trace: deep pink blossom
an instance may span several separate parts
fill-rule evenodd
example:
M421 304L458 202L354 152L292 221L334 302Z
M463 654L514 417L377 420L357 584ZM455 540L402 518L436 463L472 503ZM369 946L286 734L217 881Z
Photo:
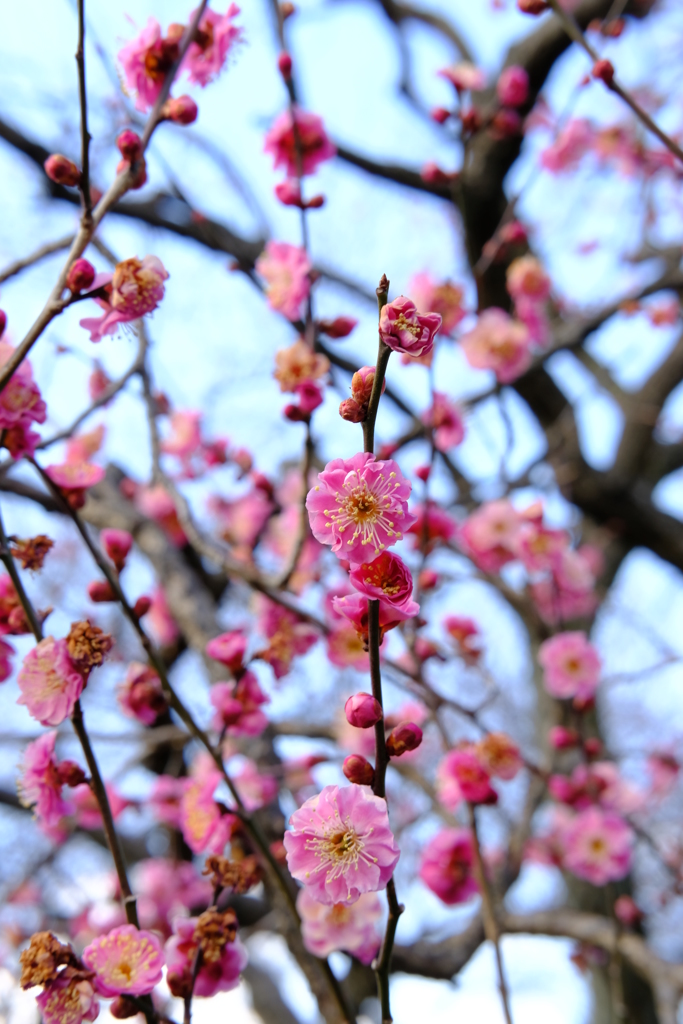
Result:
M243 660L247 649L248 641L242 630L234 630L219 635L210 641L206 647L206 654L211 658L224 664L234 675L243 669Z
M28 744L24 752L18 786L21 801L26 806L33 806L38 821L49 827L57 826L62 818L73 812L73 805L63 799L62 792L64 780L59 771L59 764L55 755L56 732L49 732Z
M171 922L177 914L196 908L210 905L212 898L212 888L207 878L201 874L193 862L168 858L148 858L136 863L132 870L132 880L137 897L137 907L141 928L158 931L167 936L171 934Z
M266 282L266 295L270 308L281 313L288 319L294 321L301 318L303 304L309 295L311 285L310 274L312 266L305 249L283 242L269 241L266 245L265 250L256 261L256 271Z
M450 400L444 393L434 391L432 398L432 406L421 417L424 424L433 430L434 444L437 450L445 452L463 442L465 434L463 414L458 405Z
M370 728L383 717L382 705L371 694L361 692L348 697L344 709L347 720L352 727L363 729Z
M197 450L201 444L201 426L202 412L195 410L174 411L170 418L171 433L161 444L162 452L172 455L183 461L187 461Z
M124 680L117 692L118 701L126 714L149 726L153 725L157 719L167 708L167 704L159 676L149 665L131 661Z
M392 552L385 551L372 561L354 566L350 572L350 581L355 589L367 598L380 600L405 613L406 617L414 617L419 611L419 605L412 600L413 584L412 574L401 558Z
M428 554L440 542L448 543L455 535L457 531L457 525L451 516L433 502L428 502L427 506L421 505L415 506L413 510L415 520L407 531L413 538L413 546Z
M240 8L232 2L224 16L220 15L207 7L199 23L198 30L193 41L189 46L181 68L188 73L189 80L204 87L217 77L224 65L231 47L241 37L241 29L233 24L233 20L240 12ZM189 20L192 21L195 11L190 14Z
M598 652L588 640L584 632L576 631L557 634L541 644L538 655L539 661L544 670L544 683L547 690L552 696L562 699L577 697L586 700L595 694L600 679L601 661Z
M509 107L519 107L526 103L529 92L529 77L527 71L519 65L511 65L502 70L496 86L496 91L499 99L502 104Z
M184 780L183 792L180 802L179 823L185 841L194 853L205 853L221 854L232 833L235 821L234 816L223 812L214 798L214 793L222 778L210 755L201 753L195 758L190 773L190 777Z
M21 694L16 703L25 705L31 716L45 726L57 726L71 714L84 686L83 676L75 669L69 657L65 640L48 636L37 644L25 657L17 679Z
M4 444L15 459L24 454L32 455L39 440L39 436L29 429L32 423L45 423L47 411L38 386L33 379L31 364L25 359L14 372L6 386L0 394L0 429L5 431ZM5 341L0 341L0 366L4 365L14 353L14 348Z
M565 845L564 866L572 873L596 886L602 886L611 881L616 881L626 876L630 868L631 855L634 839L633 832L624 820L616 814L603 811L596 807L591 807L575 816L567 828L564 837Z
M482 655L481 642L481 634L479 628L474 620L468 617L460 616L447 616L443 622L444 627L455 642L460 655L468 664L475 664Z
M163 282L170 276L157 256L149 255L140 260L134 257L123 261L116 265L113 275L97 275L93 286L104 288L106 296L94 299L105 312L98 318L87 318L80 321L80 325L91 332L90 341L99 341L106 335L115 334L121 324L133 321L153 311L162 299L165 291Z
M325 904L354 903L363 893L376 891L385 888L401 855L389 826L385 800L373 795L366 786L351 785L346 787L326 786L319 795L309 798L290 818L290 829L285 833L284 841L290 873L306 887L313 899Z
M96 973L95 982L98 993L108 997L123 994L140 996L150 993L162 977L164 958L160 942L153 933L141 930L132 925L123 925L97 938L87 946L82 955L83 962Z
M519 321L514 320L504 310L493 307L482 311L475 327L461 337L460 342L468 363L475 368L492 370L500 383L510 383L526 371L532 362L530 350L531 338L527 327Z
M35 998L45 1024L80 1024L84 1020L92 1022L97 1018L100 1009L92 982L67 968L47 984L42 992Z
M168 775L160 775L154 781L148 801L149 806L157 820L174 828L180 828L181 802L186 786L186 779L173 777Z
M261 705L269 703L269 697L263 693L254 674L248 671L243 673L236 684L218 683L211 686L210 697L211 703L216 710L212 723L213 728L220 733L225 727L229 736L256 736L261 734L268 725L268 719L260 709Z
M203 958L194 985L194 996L208 998L219 992L226 992L238 987L241 973L248 963L247 951L237 937L233 942L226 942L217 959L209 961ZM195 934L198 919L178 917L173 923L174 933L166 943L165 952L167 967L167 980L172 992L180 994L189 993L198 943Z
M463 800L473 803L489 802L496 797L490 783L490 777L473 745L467 745L451 751L442 759L437 770L437 789L440 801L450 810L455 810Z
M167 40L162 39L160 24L151 16L146 25L139 34L119 51L118 57L123 69L126 86L137 94L135 106L139 110L144 112L154 105L162 89L166 74L177 55L177 39Z
M293 178L312 174L321 163L335 156L336 152L324 129L322 120L319 116L301 110L297 107L294 112L294 119L290 110L283 112L276 120L265 137L264 151L273 156L275 170L283 166L288 177ZM301 155L301 167L299 167L297 152L299 148ZM296 137L293 129L296 123Z
M369 964L379 951L380 941L378 926L382 916L381 902L374 892L363 893L355 903L324 904L314 899L306 887L299 891L297 899L297 909L302 920L301 927L303 941L307 949L317 957L324 958L334 951L343 951L349 953L365 964Z
M14 648L4 640L0 640L0 683L6 681L12 673L13 668L10 658L14 653ZM3 633L2 624L0 624L0 633Z
M369 634L368 617L368 598L361 594L356 593L333 598L333 606L336 612L351 622L358 636L367 642ZM379 600L379 609L380 642L385 632L394 628L401 622L414 617L415 609L419 610L419 605L412 601L400 606L390 604L383 600Z
M313 534L320 542L331 546L334 553L354 563L362 563L380 554L386 547L391 546L401 539L403 530L411 526L415 518L408 510L408 499L411 489L410 481L405 480L397 464L392 459L383 461L368 453L360 453L349 459L333 459L318 476L318 483L309 491L306 502Z
M482 569L487 572L496 573L507 563L515 559L521 522L520 515L507 499L500 499L483 505L470 515L461 528L459 536L461 546L467 555Z
M423 314L419 313L414 302L405 296L400 296L383 307L380 316L379 329L381 339L394 351L416 357L427 355L433 348L435 336L442 324L442 318L438 313L430 312Z
M474 851L471 833L464 829L449 828L441 831L428 843L423 852L419 873L421 879L446 905L454 905L466 901L479 891L477 883L473 875Z

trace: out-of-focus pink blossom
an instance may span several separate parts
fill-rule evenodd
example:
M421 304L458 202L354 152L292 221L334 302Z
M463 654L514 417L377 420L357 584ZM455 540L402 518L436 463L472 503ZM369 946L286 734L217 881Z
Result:
M198 107L195 101L188 95L184 95L174 98L172 97L167 100L162 109L162 116L175 123L181 125L188 125L193 123L197 120L198 114Z
M158 931L167 936L171 933L170 922L178 915L197 907L210 905L212 898L212 888L206 877L202 877L194 864L188 861L177 861L170 858L149 858L137 862L132 870L132 880L137 897L137 906L141 927L147 929Z
M251 491L239 498L229 501L216 496L209 500L209 508L219 519L222 538L232 545L238 554L248 559L275 506L261 487L254 487Z
M442 759L437 770L437 787L439 798L445 807L454 811L463 800L473 803L486 803L495 800L495 793L490 784L490 777L472 744L451 751Z
M441 331L447 335L458 325L465 315L465 311L463 307L463 289L447 280L437 284L427 272L415 274L410 282L409 291L419 312L425 314L430 312L438 314L442 317Z
M168 775L161 775L154 781L148 801L148 805L157 820L173 828L180 828L181 802L186 786L186 779L173 777Z
M680 765L678 760L671 751L653 751L647 758L647 767L651 778L652 792L657 796L661 797L667 795L675 786L680 773Z
M525 255L512 261L507 270L506 279L507 289L512 298L516 300L523 298L539 303L545 301L550 293L550 279L537 258L531 255Z
M320 793L306 801L290 818L290 829L285 833L284 841L290 873L305 886L312 898L324 904L354 904L363 893L374 892L385 888L401 855L389 826L385 800L373 795L366 786L351 785L347 787L327 786Z
M143 995L150 993L162 977L164 958L159 941L153 933L137 929L134 925L123 925L97 938L84 950L82 958L87 967L95 972L95 985L99 993L108 997L120 994Z
M40 437L30 429L31 423L45 423L47 408L38 386L33 379L31 364L25 359L14 372L7 385L0 394L0 429L5 431L3 443L14 459L26 454L32 455ZM14 352L13 346L6 342L0 340L0 367L9 361Z
M151 603L147 615L146 624L158 644L162 646L170 646L178 639L180 632L178 625L173 617L163 587L157 587L152 594Z
M71 714L84 686L83 676L75 669L69 657L65 640L48 636L37 644L25 657L17 679L21 694L16 703L25 705L31 716L45 726L57 726Z
M442 324L442 318L438 313L432 312L421 314L412 300L404 296L400 296L382 308L379 325L380 337L393 351L416 357L427 355L433 348L435 336Z
M465 426L462 412L458 405L450 400L444 393L434 391L432 405L421 417L424 424L433 430L434 444L437 449L444 452L462 443L465 435Z
M600 678L601 662L598 652L588 640L585 632L575 631L557 634L541 644L538 655L539 661L544 670L544 683L547 690L552 696L562 699L576 697L587 699L595 695Z
M326 356L314 352L310 346L302 339L299 339L286 349L279 350L275 356L276 368L273 375L278 381L282 392L296 393L296 389L302 382L318 380L328 372L330 364Z
M460 656L469 664L476 664L482 654L480 629L471 618L460 616L447 616L443 622L444 628L456 643Z
M476 753L481 763L490 776L494 776L505 780L509 780L515 777L521 768L523 763L518 746L514 742L507 734L500 732L491 732L476 744Z
M507 563L516 558L518 536L521 524L520 515L506 498L486 503L470 515L461 528L459 538L463 551L485 572L496 573Z
M181 68L187 72L190 81L204 87L217 77L224 65L230 50L241 35L241 29L233 24L233 20L240 12L240 8L232 2L224 15L220 15L207 7L200 20L197 32L185 55ZM190 13L189 21L193 19L195 12Z
M216 959L209 960L203 958L192 989L193 970L199 943L195 935L198 919L178 917L173 923L174 933L165 945L165 954L167 966L167 980L172 993L181 997L189 995L191 991L196 996L205 998L234 989L239 983L241 973L247 965L248 959L247 951L238 938L225 944Z
M121 324L135 320L153 311L162 299L165 291L163 282L170 276L157 256L149 255L140 260L134 256L116 265L113 275L97 275L93 285L104 289L106 296L94 299L105 312L100 318L87 318L80 321L80 325L91 332L90 341L98 341L106 335L115 334Z
M439 70L438 75L446 79L452 83L458 91L464 91L469 90L476 91L480 91L486 87L486 75L484 71L471 63L463 62L458 64Z
M69 269L66 280L66 287L75 294L88 289L92 284L95 278L95 269L91 263L84 259L76 259Z
M321 405L324 399L322 390L319 385L310 380L306 380L301 382L297 385L295 390L299 399L299 403L298 407L304 415L308 415Z
M158 674L149 666L133 661L129 666L124 680L116 693L120 704L125 713L148 726L153 725L159 715L167 709L166 701Z
M206 647L206 654L211 658L225 665L231 673L236 674L243 670L243 662L248 644L247 638L242 630L234 630L219 635L210 641Z
M161 450L166 454L172 455L183 461L187 461L199 448L201 444L201 425L202 413L195 410L185 410L172 413L170 420L171 433L161 444Z
M289 179L314 173L319 165L336 155L336 150L325 132L322 120L319 116L294 107L294 117L291 110L284 111L276 120L265 137L264 151L273 157L275 170L283 166ZM298 152L301 157L301 166L299 166Z
M84 783L75 787L72 795L76 820L79 827L88 830L102 829L103 821L99 805L90 785ZM113 819L116 820L126 808L130 806L130 802L120 795L111 783L106 783L105 787Z
M596 886L602 886L611 881L617 881L629 873L634 835L624 819L613 813L603 811L596 807L591 807L575 816L565 831L565 846L564 865L570 872Z
M258 657L268 662L273 669L276 678L281 678L289 672L294 656L305 654L319 639L319 633L315 626L308 623L293 612L263 597L260 603L259 627L269 641L267 647L259 652Z
M345 623L332 629L326 636L326 648L328 660L334 665L341 667L352 667L362 671L369 671L369 657L364 648L362 640L357 631L350 623Z
M555 174L576 168L585 154L590 150L594 140L594 130L588 121L584 119L572 119L560 132L554 142L544 150L541 156L541 165L547 170Z
M334 951L343 951L351 954L363 963L369 964L378 952L380 943L378 926L382 916L380 900L375 893L364 893L351 905L342 902L331 905L321 903L312 897L307 888L299 890L297 908L302 920L301 928L304 946L317 957L324 958Z
M453 519L435 503L429 502L426 507L422 505L414 506L413 513L415 521L406 531L414 537L413 546L426 553L430 552L441 542L448 543L455 535L457 531L457 525Z
M225 846L232 833L235 820L233 815L222 812L213 795L222 778L209 754L199 754L195 759L191 768L190 777L184 781L184 786L180 804L180 825L185 841L194 853L206 853L222 854Z
M470 830L449 828L441 831L428 843L423 852L419 873L421 879L446 905L454 905L466 901L478 892L478 886L473 875L474 851Z
M18 785L21 802L26 806L33 806L39 822L49 827L57 826L62 818L73 812L73 805L62 798L62 790L65 780L60 774L59 765L55 754L56 732L48 732L26 746L24 753Z
M512 65L503 69L496 85L496 91L499 99L502 104L509 107L519 107L526 103L529 93L529 77L527 71L519 65Z
M80 1024L84 1020L93 1022L99 1014L99 1005L91 981L68 968L47 983L43 991L35 998L45 1024Z
M225 728L230 736L256 736L261 734L268 725L268 720L260 709L261 705L269 703L269 698L261 690L256 677L251 671L243 672L237 684L219 683L212 685L210 693L210 701L216 712L212 721L213 728L220 733Z
M336 612L352 623L358 635L367 644L369 632L368 615L368 598L361 594L355 593L348 595L333 598L333 605ZM401 606L390 604L380 599L379 604L380 643L385 632L394 628L401 622L413 617L413 608L420 608L414 601Z
M281 313L288 319L294 321L301 318L303 304L309 295L311 286L310 273L312 266L305 249L283 242L270 241L266 245L265 252L256 260L256 270L266 282L266 295L270 308Z
M253 761L247 759L239 772L234 775L235 786L244 805L248 811L253 811L270 803L277 797L278 789L278 783L274 776L261 772Z
M493 307L482 311L475 327L461 337L460 342L465 356L469 364L475 368L492 370L500 383L510 383L526 371L531 363L530 343L531 339L528 329L523 323L514 319L501 309Z
M119 572L124 568L127 557L133 544L133 538L129 531L111 528L106 528L100 532L100 538L107 555L112 561Z

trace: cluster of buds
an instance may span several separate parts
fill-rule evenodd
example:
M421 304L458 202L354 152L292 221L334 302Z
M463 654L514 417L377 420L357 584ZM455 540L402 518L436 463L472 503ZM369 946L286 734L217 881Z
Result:
M101 530L100 539L107 555L114 565L114 570L117 577L125 567L127 558L133 544L133 537L128 531L112 528ZM92 581L88 586L88 597L95 603L112 603L118 600L117 594L108 580ZM135 602L133 610L138 619L143 617L150 609L152 605L151 597L142 594Z
M368 729L373 727L384 718L382 706L371 694L360 692L350 697L345 704L345 712L348 723L356 728ZM391 729L386 739L386 749L390 757L398 757L407 752L417 749L422 743L423 733L419 726L411 722L401 722ZM345 760L342 767L343 773L350 782L361 785L372 785L375 777L374 769L368 760L360 754L351 754Z
M133 168L133 180L130 187L135 190L140 188L147 182L147 173L146 164L143 154L142 141L140 137L134 130L126 129L117 138L116 143L122 158L116 167L117 174L122 174Z
M342 401L339 407L339 413L342 419L355 423L362 422L366 419L375 376L375 366L364 366L354 373L351 384L351 398ZM382 383L382 393L385 388L385 382Z

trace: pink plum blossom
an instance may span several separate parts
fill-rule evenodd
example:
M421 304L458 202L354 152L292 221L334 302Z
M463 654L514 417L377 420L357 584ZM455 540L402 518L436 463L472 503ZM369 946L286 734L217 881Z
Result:
M18 788L22 803L26 806L33 806L38 820L48 827L58 826L62 818L73 812L73 805L62 798L62 789L65 781L59 770L59 764L55 755L56 732L49 732L28 744L24 752Z
M415 357L428 355L433 348L435 336L442 324L442 318L438 313L430 312L423 314L419 313L414 302L405 296L400 296L383 307L380 316L379 329L381 339L394 351Z
M514 742L508 735L502 732L489 732L476 745L476 752L480 762L489 775L505 780L509 780L515 777L521 768L523 763L518 746Z
M180 828L181 806L182 798L186 788L187 780L183 778L177 778L167 775L160 775L154 781L148 801L150 807L157 820L174 828Z
M295 321L301 318L303 304L308 297L311 285L310 274L312 266L305 249L284 242L268 241L264 253L256 260L256 270L266 282L266 296L270 308L281 313L289 320Z
M195 907L211 905L212 889L206 877L202 877L194 863L181 860L177 861L170 858L148 858L137 862L132 871L132 879L137 897L137 906L141 927L170 935L171 931L170 921L179 913L183 913Z
M462 411L457 404L449 400L445 394L434 391L432 398L432 406L421 417L424 424L433 430L434 444L437 450L445 452L463 442L465 434L465 429Z
M465 310L463 306L463 292L462 288L447 281L436 284L428 273L423 272L414 275L410 282L409 291L419 312L425 314L432 312L441 315L442 319L441 331L449 335L465 316Z
M594 130L588 121L584 119L572 119L559 133L551 145L541 153L541 165L551 173L556 174L576 168L585 154L589 151L594 141Z
M523 298L536 303L544 302L549 296L551 284L550 280L537 257L526 255L512 261L507 270L506 277L507 290L515 301Z
M45 1024L80 1024L84 1020L92 1022L98 1017L100 1007L91 981L68 967L47 983L43 991L35 998Z
M333 606L336 612L352 623L359 637L367 642L369 634L368 615L368 598L361 594L356 593L333 598ZM390 604L383 600L379 600L379 609L380 642L385 632L394 628L401 622L413 617L419 607L416 602L411 601L401 606Z
M469 516L461 528L459 536L461 546L467 555L485 572L496 573L507 563L515 559L521 522L519 514L507 499L500 499L483 505Z
M362 640L357 631L349 622L331 629L325 637L327 657L331 664L341 667L352 667L362 671L369 671L369 657L364 648Z
M278 783L274 776L260 772L254 762L247 759L241 770L234 777L234 782L242 802L248 811L253 811L270 803L276 798L278 791Z
M129 666L124 680L117 692L118 700L125 714L136 719L149 727L154 724L159 716L168 708L159 676L152 668L147 665L137 662L131 662Z
M350 785L346 787L326 786L319 794L308 799L290 818L290 830L285 833L284 841L290 873L306 887L314 900L329 905L339 903L350 904L356 902L363 893L372 892L385 888L401 855L389 826L385 800L375 796L367 786Z
M47 409L38 386L33 379L31 364L25 359L15 371L0 395L0 429L4 431L2 442L15 460L26 454L32 456L40 439L38 434L30 429L31 423L45 423ZM14 353L14 348L5 341L0 341L0 366L4 365Z
M519 65L512 65L505 68L501 73L496 86L496 91L499 99L502 104L509 107L519 107L526 103L529 92L529 77L527 71Z
M96 797L90 785L84 782L74 788L72 796L76 821L79 827L88 830L94 830L103 828L103 821L101 811ZM106 782L105 787L113 819L116 820L130 804L128 800L121 796L112 783Z
M172 498L162 485L156 485L152 487L143 487L136 491L134 500L137 507L144 515L156 521L164 530L169 538L176 546L181 547L186 543L187 539L178 518L176 507Z
M444 511L434 502L428 502L426 508L422 505L415 506L413 510L415 522L406 530L414 539L412 545L428 554L440 541L447 544L455 535L457 531L457 525L451 516Z
M452 83L458 91L464 91L469 90L476 91L480 91L485 88L486 82L486 75L484 71L471 63L464 62L439 70L438 74Z
M377 460L373 454L360 453L349 459L333 459L318 476L316 485L309 491L306 502L313 534L320 543L330 545L334 553L354 563L361 563L380 554L387 546L391 546L401 539L403 530L411 526L415 518L408 510L408 499L411 489L410 481L405 480L397 464L392 460Z
M139 996L150 993L157 983L161 981L164 962L163 952L159 941L153 933L138 929L133 925L122 925L97 938L84 949L82 960L95 974L95 983L98 993L108 997L122 994Z
M441 831L428 843L424 850L419 870L419 876L426 886L430 889L447 905L453 905L465 902L480 890L473 875L474 851L471 833L467 829L449 828Z
M313 174L319 165L336 155L336 150L329 139L324 129L322 119L318 116L295 107L293 118L291 110L284 111L276 120L266 135L264 147L265 152L273 156L275 170L283 166L288 177L293 178ZM299 167L297 148L301 154L301 167ZM296 123L296 136L294 129Z
M171 646L178 638L181 632L170 610L165 592L162 587L156 587L151 596L151 604L146 619L146 623L158 644L162 646Z
M37 644L25 657L17 679L21 694L16 703L25 705L31 716L45 726L58 726L71 714L84 686L83 676L75 669L69 657L65 640L48 636Z
M172 413L170 420L171 434L161 442L161 451L167 454L172 455L183 461L187 461L197 450L201 444L201 425L202 413L196 410L185 410Z
M582 631L559 633L543 642L539 649L539 661L544 670L544 683L547 690L552 696L562 699L577 697L585 700L591 698L595 693L600 679L601 661L598 653Z
M379 951L380 941L378 926L383 914L379 898L374 892L363 893L353 904L342 902L334 904L324 904L314 899L306 887L299 891L297 898L297 909L302 920L301 929L305 947L317 957L324 958L334 951L343 951L351 954L365 964L369 964Z
M442 759L437 770L437 789L439 797L444 806L450 810L455 810L463 800L473 803L489 802L495 799L495 794L490 784L490 777L473 745L467 745L451 751Z
M243 673L235 686L228 683L217 683L211 687L210 700L216 712L212 721L213 728L220 733L225 728L229 736L259 736L268 725L268 719L260 709L261 705L268 703L270 699L260 689L256 676L248 671Z
M206 647L206 654L211 658L224 664L234 675L243 670L243 661L248 645L248 641L243 630L235 630L221 634L210 641Z
M626 876L629 872L634 836L632 830L623 819L616 814L603 811L596 807L591 807L576 815L567 828L564 836L565 844L564 865L570 872L596 886L602 886L611 881L616 881Z
M481 634L479 628L474 620L468 617L460 616L447 616L443 622L444 627L456 644L460 655L468 664L475 664L482 655L481 642Z
M224 65L231 47L241 37L241 29L233 24L233 20L240 12L240 8L232 2L224 16L220 15L207 7L199 23L198 29L183 61L182 69L187 72L190 81L204 87L217 77ZM196 12L190 14L190 22Z
M221 854L232 833L235 819L232 815L223 813L213 795L222 778L210 755L201 753L196 757L191 769L189 778L185 780L179 808L179 823L185 841L194 853L203 852Z
M91 332L90 340L95 342L118 331L120 324L131 322L153 311L164 296L164 281L170 276L157 256L149 255L140 260L134 256L116 265L113 275L98 275L93 283L95 288L103 288L106 296L94 299L105 312L100 318L87 318L80 321L80 325Z
M118 57L122 67L126 86L137 94L135 106L139 110L144 112L153 106L161 92L166 74L178 54L177 39L162 40L160 24L151 16L144 29L118 52Z
M413 584L412 574L401 558L392 552L385 551L371 562L353 566L350 572L350 581L355 589L367 598L380 600L405 613L407 617L414 617L419 611L419 605L412 600Z
M268 639L268 647L258 653L258 657L268 662L272 668L276 678L281 678L289 672L294 656L305 654L319 640L319 633L316 627L301 619L296 613L277 604L264 597L260 601L259 627Z
M226 992L238 987L241 973L248 963L247 951L238 938L231 942L227 942L217 958L209 961L203 958L195 981L193 994L199 997L208 998L219 992ZM197 918L176 917L173 926L173 934L166 944L165 951L168 984L174 994L183 995L189 993L192 979L193 968L198 946L195 930L198 922Z
M220 522L222 538L235 547L233 552L245 559L251 558L251 552L275 507L275 505L261 487L256 486L246 494L231 501L215 496L210 499L209 506Z
M461 337L460 342L465 356L469 364L475 368L492 370L500 383L510 383L524 373L532 363L530 350L531 339L528 329L522 322L514 320L504 310L493 307L482 311L475 327Z

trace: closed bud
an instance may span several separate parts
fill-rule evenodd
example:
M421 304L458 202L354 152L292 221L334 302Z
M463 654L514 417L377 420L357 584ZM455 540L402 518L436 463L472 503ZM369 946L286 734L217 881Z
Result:
M351 390L352 398L361 405L367 405L370 399L374 382L375 370L375 366L364 366L354 373L351 383ZM385 382L383 382L383 390L384 392Z
M291 179L284 180L286 181L276 184L274 191L277 198L284 206L294 206L300 208L303 206L300 187L298 181Z
M147 181L147 171L145 159L141 157L135 164L135 168L130 186L131 190L136 190L142 187ZM119 162L116 169L117 176L130 170L132 166L132 162L125 159Z
M292 422L308 422L309 418L309 414L304 411L299 405L293 404L288 404L283 410L283 415Z
M603 748L602 742L596 737L585 739L584 744L584 749L586 756L590 759L599 757L602 754Z
M625 894L620 896L615 900L614 907L614 914L621 924L627 927L632 927L638 924L644 917L643 913L631 896Z
M370 728L383 718L382 707L377 699L370 694L364 692L360 692L348 698L345 705L345 712L348 723L356 728L365 729Z
M133 544L133 537L128 531L111 528L106 528L101 531L100 538L107 555L114 564L119 572L124 568L127 556Z
M291 78L292 68L292 59L290 54L284 51L279 54L277 62L279 70L285 82L289 82Z
M133 609L135 616L139 619L146 615L150 609L152 604L151 598L145 595L141 595L136 601Z
M358 322L355 318L346 316L340 316L332 320L327 320L319 321L317 326L320 332L326 335L330 338L337 339L347 337L356 327Z
M367 411L367 406L361 405L352 398L341 401L339 408L339 414L343 420L355 423L361 422L366 419Z
M374 783L375 772L373 767L368 760L361 755L357 754L350 754L344 761L342 767L343 773L349 782L359 785L366 785L370 786Z
M117 597L107 580L103 581L94 581L89 584L87 590L90 600L96 603L102 603L116 601Z
M2 310L0 310L0 338L5 330L7 322L7 318L6 313Z
M318 194L303 203L303 207L307 209L321 208L324 204L325 198L322 194Z
M126 1019L137 1015L140 1011L134 1000L127 996L123 995L118 995L112 1002L109 1008L109 1013L116 1019Z
M444 659L435 643L428 639L421 637L416 637L414 645L414 651L415 655L420 661L424 661L430 658L435 657L443 661Z
M61 785L66 785L73 788L87 781L87 776L81 767L76 763L69 760L60 762L57 766L56 771L58 780Z
M53 154L47 158L44 164L44 168L47 175L52 181L60 185L67 186L77 186L81 180L81 172L74 162L62 155L58 154Z
M292 16L296 12L296 8L294 4L288 0L283 0L279 6L280 11L283 21Z
M415 474L421 481L426 482L430 475L432 466L429 464L425 464L416 468Z
M81 258L75 261L69 269L66 280L66 285L72 293L76 294L82 291L87 291L91 286L95 277L95 269L90 262L85 259Z
M593 78L602 80L608 86L612 84L614 77L614 68L611 62L605 59L602 59L595 62L591 73Z
M580 741L580 737L577 731L563 726L554 726L549 731L549 741L551 746L557 750L562 750L571 749L577 746Z
M517 0L517 6L520 12L536 16L541 14L550 8L547 0Z
M163 107L162 115L168 120L180 125L188 125L193 123L197 120L198 114L198 107L195 101L188 95L184 95L177 98L170 98Z
M463 131L468 134L473 134L481 128L482 122L481 116L478 110L474 108L471 108L466 110L462 111L461 116Z
M131 163L138 159L142 154L142 141L139 135L131 129L127 129L120 133L116 140L116 144L123 158Z
M416 749L421 745L423 737L423 733L420 727L413 723L408 722L404 722L395 727L391 732L386 742L387 753L391 756L398 757L405 753Z
M425 183L439 185L448 185L457 179L458 173L450 173L443 170L435 163L431 161L423 165L419 175Z
M433 121L439 124L445 123L451 115L450 111L442 107L436 107L431 110L430 115Z

